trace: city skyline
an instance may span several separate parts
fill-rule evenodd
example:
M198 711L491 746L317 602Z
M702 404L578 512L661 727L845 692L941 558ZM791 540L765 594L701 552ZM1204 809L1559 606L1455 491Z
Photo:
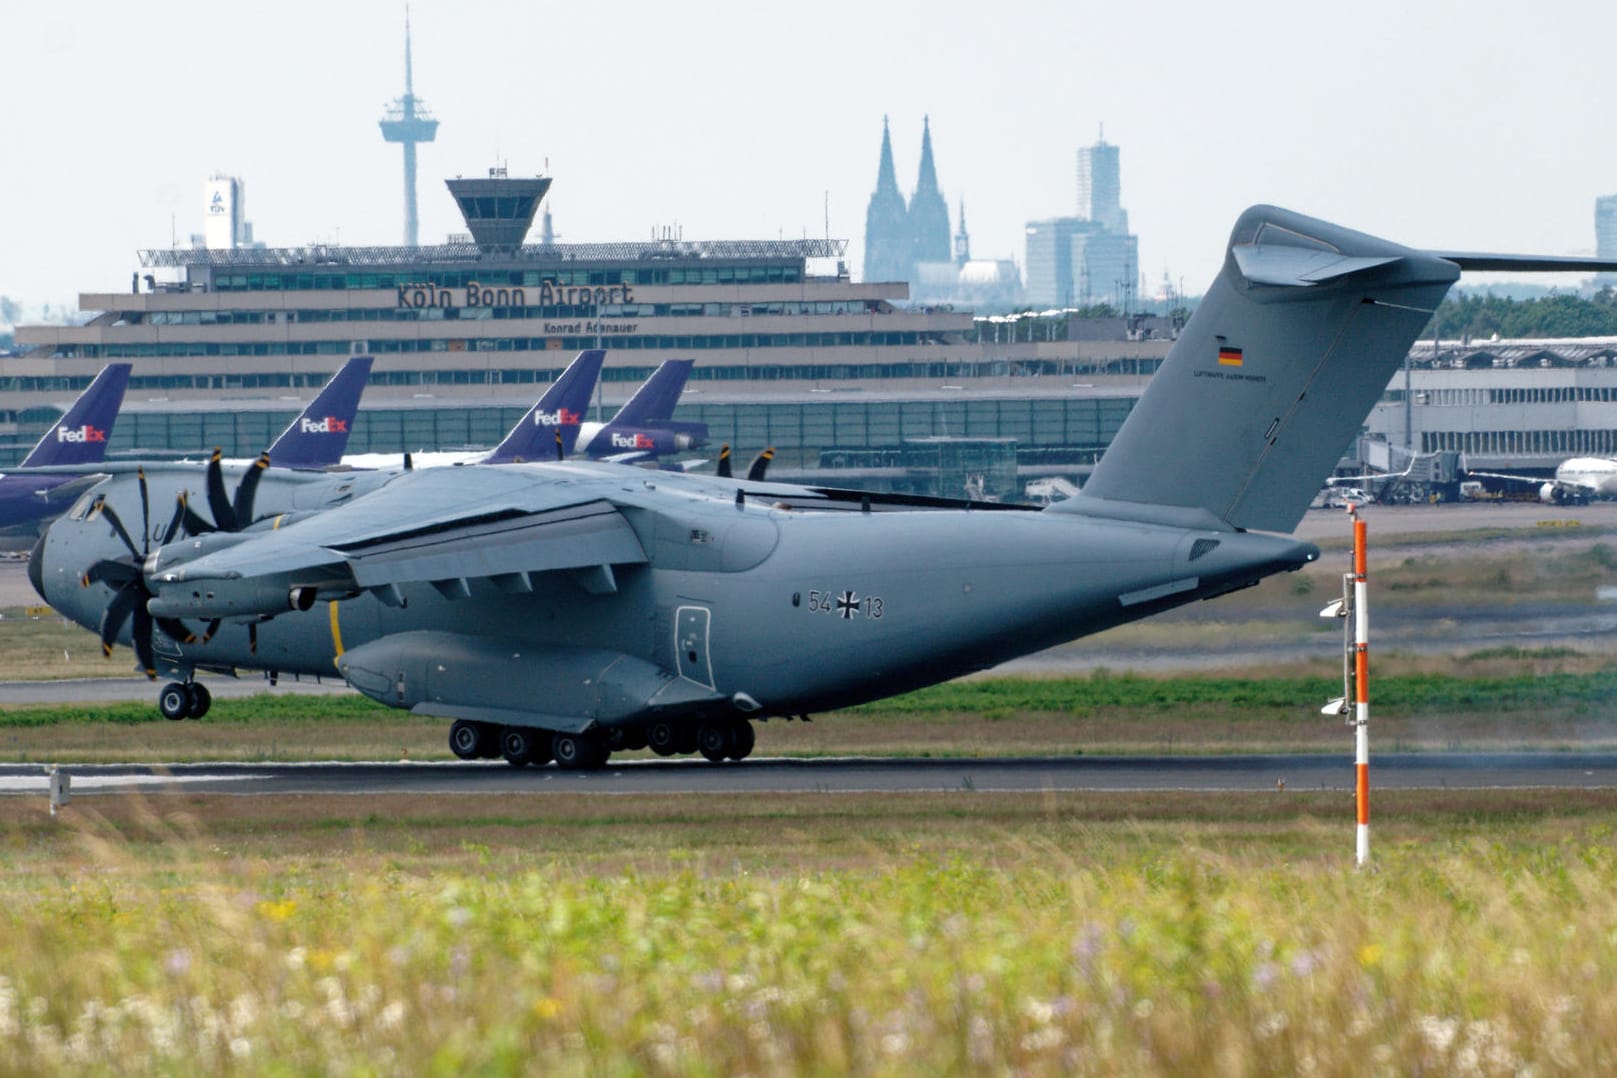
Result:
M666 226L703 240L819 236L849 239L848 266L857 275L882 115L891 116L896 170L906 191L917 171L922 118L929 115L943 199L969 204L974 255L1025 262L1025 223L1072 212L1074 154L1100 132L1127 155L1124 196L1148 289L1166 274L1192 294L1211 281L1234 217L1250 203L1273 202L1418 246L1563 254L1594 250L1593 200L1617 191L1617 148L1596 138L1605 48L1617 11L1560 0L1538 4L1530 21L1506 3L1360 4L1352 18L1281 2L1061 7L1011 0L986 21L980 7L957 3L767 9L731 2L668 7L627 0L606 10L418 0L411 7L415 88L443 125L419 156L421 242L463 230L442 180L504 164L516 175L553 174L551 205L563 241L639 240ZM397 243L401 213L398 149L376 137L376 115L402 91L403 4L368 0L327 8L306 0L220 7L187 0L145 9L138 21L108 1L89 0L7 13L15 49L0 74L0 95L16 114L0 201L0 294L31 303L71 304L80 292L125 290L139 252L201 231L204 181L218 171L242 178L252 190L256 238L273 246Z

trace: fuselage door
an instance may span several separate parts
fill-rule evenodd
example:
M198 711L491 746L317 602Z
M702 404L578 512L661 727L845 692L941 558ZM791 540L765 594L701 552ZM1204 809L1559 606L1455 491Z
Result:
M682 677L712 689L714 685L709 655L710 611L708 607L687 605L677 607L675 621L675 648L679 673Z

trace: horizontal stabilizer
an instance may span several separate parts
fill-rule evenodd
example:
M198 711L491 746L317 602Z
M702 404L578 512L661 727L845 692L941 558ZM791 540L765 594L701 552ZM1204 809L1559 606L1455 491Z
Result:
M1462 271L1568 272L1617 272L1617 260L1570 256L1564 257L1465 252L1447 252L1433 251L1434 256L1456 264Z
M1281 286L1310 286L1385 265L1397 260L1395 256L1371 256L1351 257L1332 252L1287 247L1250 245L1233 246L1232 252L1243 276L1251 283Z

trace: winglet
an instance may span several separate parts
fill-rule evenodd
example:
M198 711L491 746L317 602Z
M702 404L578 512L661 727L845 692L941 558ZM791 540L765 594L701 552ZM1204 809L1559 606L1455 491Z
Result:
M591 349L580 353L493 451L481 463L508 463L520 460L533 461L551 459L556 455L555 440L559 436L563 454L573 452L581 423L604 361L605 350Z
M22 467L58 465L95 464L104 461L108 442L123 399L130 375L131 364L113 363L103 368L61 419L48 430L21 463Z
M338 465L346 448L354 418L373 363L373 356L358 356L350 359L331 378L311 402L269 447L268 453L274 466L294 468L323 468Z

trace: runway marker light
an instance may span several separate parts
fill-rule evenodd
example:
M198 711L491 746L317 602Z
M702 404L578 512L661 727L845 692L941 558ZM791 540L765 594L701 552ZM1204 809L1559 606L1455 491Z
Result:
M1320 617L1342 619L1344 631L1343 695L1329 701L1321 710L1321 715L1344 716L1355 731L1355 796L1357 811L1356 862L1361 868L1369 861L1368 676L1367 526L1353 505L1348 512L1353 525L1353 571L1343 574L1343 597L1328 604L1320 613Z

